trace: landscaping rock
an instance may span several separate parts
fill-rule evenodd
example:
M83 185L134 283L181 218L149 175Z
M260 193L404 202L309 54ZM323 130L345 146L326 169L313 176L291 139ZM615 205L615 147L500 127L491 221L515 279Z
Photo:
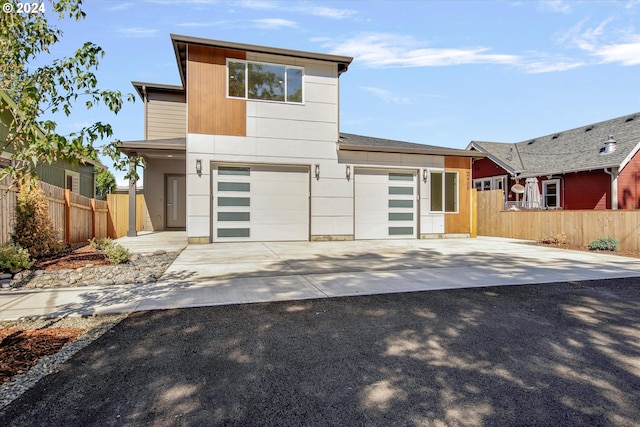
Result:
M148 255L135 254L131 257L136 261L131 260L127 263L115 265L105 265L93 266L89 264L79 268L54 271L37 270L33 272L24 271L15 275L10 283L10 288L21 288L26 289L89 286L103 286L140 284L156 282L179 254L179 252L168 252L160 250Z

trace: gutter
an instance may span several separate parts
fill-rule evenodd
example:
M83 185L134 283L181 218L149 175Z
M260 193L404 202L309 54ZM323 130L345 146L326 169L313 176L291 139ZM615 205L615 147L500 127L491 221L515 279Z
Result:
M486 153L470 151L471 150L462 150L442 148L423 148L387 147L359 145L351 145L343 143L339 143L339 151L354 151L377 152L411 154L433 155L442 156L462 157L479 158L483 158L488 157Z

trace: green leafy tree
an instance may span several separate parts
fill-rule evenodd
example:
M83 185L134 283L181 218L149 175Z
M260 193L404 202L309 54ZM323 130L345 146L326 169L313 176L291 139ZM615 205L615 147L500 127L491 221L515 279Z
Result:
M105 169L99 171L96 175L96 193L100 199L104 199L107 194L111 194L115 191L116 187L116 179L114 175L109 170Z
M40 163L50 163L61 158L81 162L83 157L96 158L98 153L97 142L112 137L112 128L108 123L96 122L68 135L58 133L56 121L44 117L54 117L62 113L69 117L74 106L79 103L89 109L101 104L117 114L123 106L124 98L121 92L99 88L95 72L105 53L102 48L91 42L86 42L71 56L48 61L51 47L59 42L63 32L49 22L45 13L5 13L0 14L0 89L10 98L10 102L0 103L0 113L10 112L8 123L2 123L8 135L5 141L0 141L3 150L12 154L12 166L0 171L0 178L10 174L19 181L33 177L33 169ZM62 19L81 20L86 16L81 9L82 0L50 0L46 5L48 11ZM115 167L124 170L128 165L128 160L122 158L115 142L111 141L103 145L103 153L113 158ZM4 0L4 7L16 6L15 0ZM135 97L129 93L127 99L133 102Z

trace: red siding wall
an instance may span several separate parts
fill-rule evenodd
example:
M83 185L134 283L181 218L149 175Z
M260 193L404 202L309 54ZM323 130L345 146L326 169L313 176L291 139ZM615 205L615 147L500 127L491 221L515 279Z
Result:
M488 158L484 158L473 161L472 176L473 179L489 177L505 175L509 173Z
M640 152L638 152L619 174L618 179L618 204L619 209L640 209Z
M560 176L560 200L564 209L572 210L587 209L611 209L610 191L611 187L611 177L602 170L588 172L573 173ZM624 169L619 178L619 209L630 209L632 202L637 210L640 205L640 153L638 153L631 163ZM509 175L506 171L489 159L485 158L473 162L472 174L473 179L504 175ZM518 197L509 191L509 201L522 199L522 194ZM547 179L546 175L538 177L540 184L540 189L542 192L542 181ZM509 189L515 181L509 176L508 185ZM524 185L524 178L519 181ZM552 176L557 179L559 176Z
M564 209L570 210L587 209L611 209L611 203L610 191L611 187L611 177L601 170L596 171L575 173L568 174L563 176L563 183L561 180L561 187L564 182Z

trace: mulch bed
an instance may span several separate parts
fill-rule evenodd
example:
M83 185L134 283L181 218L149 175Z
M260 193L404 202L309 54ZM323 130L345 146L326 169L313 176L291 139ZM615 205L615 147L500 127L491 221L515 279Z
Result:
M33 366L44 356L55 354L67 343L75 340L85 330L76 328L52 328L23 330L12 328L0 329L0 384L7 382L15 375L23 373L27 371Z
M38 362L39 358L56 353L66 344L75 340L85 330L76 328L58 328L28 329L0 328L0 385L8 381L13 376L27 371ZM89 245L78 247L70 248L53 257L38 261L31 269L53 271L65 269L74 269L91 265L95 266L104 265L110 265L104 254L96 250Z
M110 262L106 258L106 256L89 245L68 249L55 256L38 261L32 268L38 270L53 271L65 269L74 269L83 267L89 264L96 266L103 265L110 265Z

